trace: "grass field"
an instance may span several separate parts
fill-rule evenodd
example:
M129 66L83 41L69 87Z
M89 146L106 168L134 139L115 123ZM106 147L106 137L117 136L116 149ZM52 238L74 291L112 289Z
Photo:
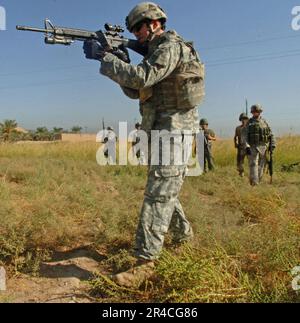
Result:
M295 167L291 172L281 172L281 165L300 161L300 137L281 138L275 155L276 169L273 185L269 184L267 174L261 186L254 188L249 185L247 179L238 177L235 167L235 152L231 141L220 141L214 148L217 170L201 177L187 178L181 194L181 201L196 233L194 241L180 250L174 250L167 237L166 247L156 269L158 278L136 289L126 289L118 287L100 273L90 283L90 293L100 302L300 302L300 294L292 290L292 269L300 264L300 168ZM95 160L97 148L96 143L56 143L48 145L24 145L0 144L0 262L9 268L9 275L13 276L21 272L30 275L38 275L40 262L48 258L54 250L72 249L87 245L94 250L99 250L106 255L106 260L100 265L108 271L116 272L127 268L131 262L130 251L132 247L146 179L146 169L138 167L99 167Z

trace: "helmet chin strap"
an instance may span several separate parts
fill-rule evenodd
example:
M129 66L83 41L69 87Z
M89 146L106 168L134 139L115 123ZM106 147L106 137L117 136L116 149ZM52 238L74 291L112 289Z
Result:
M149 37L148 35L147 40L148 42L152 41L156 36L158 34L154 32L150 26L150 25L149 23L147 27L148 27Z

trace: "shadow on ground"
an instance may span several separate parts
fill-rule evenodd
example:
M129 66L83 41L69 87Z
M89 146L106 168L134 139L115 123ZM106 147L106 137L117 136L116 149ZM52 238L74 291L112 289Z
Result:
M100 263L107 258L96 251L88 248L78 248L76 249L70 250L63 252L55 252L53 253L51 261L42 263L40 267L40 277L49 278L76 278L83 281L93 278L95 272L100 271Z

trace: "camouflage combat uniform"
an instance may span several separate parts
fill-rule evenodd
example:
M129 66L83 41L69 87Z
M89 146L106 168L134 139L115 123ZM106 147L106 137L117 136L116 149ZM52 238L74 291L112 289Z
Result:
M246 126L241 125L236 128L234 140L235 144L235 146L237 149L237 169L240 175L243 176L245 171L244 168L244 164L246 156L247 156L245 146L242 141L243 133L244 132L246 131Z
M250 148L251 152L249 156L250 180L250 185L258 185L261 181L265 170L267 150L269 146L273 147L277 146L276 145L275 139L272 133L271 129L268 124L263 118L259 117L258 119L254 118L250 119L248 124L244 133L244 137L245 147Z
M138 145L143 146L141 142L141 131L140 129L136 129L130 134L129 139L132 143L132 148L133 158L135 158L138 160L138 164L141 165L147 165L147 162L144 150L143 151L142 147L138 147Z
M205 140L204 149L204 171L207 172L208 170L212 171L215 169L214 160L212 153L212 142L213 141L209 140L209 136L212 137L216 137L215 133L214 131L210 129L206 129L205 131L204 129L204 136Z
M143 118L142 123L142 129L148 133L152 130L183 131L197 132L198 124L198 111L197 107L204 95L203 87L204 67L199 61L198 55L190 45L185 43L175 32L171 31L153 39L149 44L149 53L138 66L128 65L111 54L107 54L102 61L100 72L119 84L126 95L133 99L140 99L140 110ZM180 242L192 237L192 229L186 217L178 198L187 170L187 162L179 164L169 165L150 165L149 169L144 201L140 217L136 238L136 257L148 260L157 259L163 246L165 235L169 228L174 235L174 242ZM190 72L198 68L198 73ZM161 146L160 152L165 149ZM198 78L201 72L202 77Z

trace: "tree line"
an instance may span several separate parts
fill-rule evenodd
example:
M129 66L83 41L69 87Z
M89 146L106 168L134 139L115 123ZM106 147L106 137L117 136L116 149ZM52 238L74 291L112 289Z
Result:
M18 128L18 123L14 120L4 120L0 125L0 141L3 142L29 141L50 141L61 140L61 134L64 133L81 134L83 128L79 126L75 126L70 129L72 130L66 130L59 127L54 127L51 131L46 127L39 127L35 130L24 131Z

